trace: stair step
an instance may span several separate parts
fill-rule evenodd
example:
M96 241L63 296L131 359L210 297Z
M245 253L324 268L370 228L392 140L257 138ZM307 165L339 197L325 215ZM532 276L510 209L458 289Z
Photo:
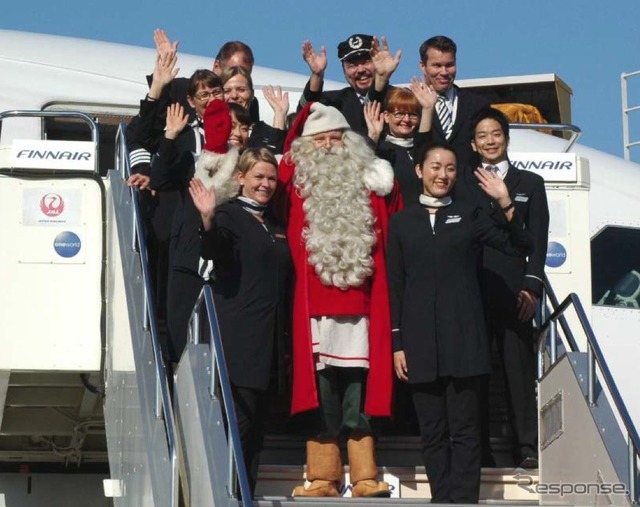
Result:
M373 498L316 498L266 497L259 497L254 500L253 505L257 507L268 507L281 506L290 502L297 507L306 507L358 505L365 505L368 507L387 507L391 505L404 506L410 506L414 505L425 506L425 499L405 499ZM512 500L502 501L486 501L480 500L479 504L484 505L498 505L501 507L513 507L540 505L538 501L521 500L517 501ZM434 506L443 504L429 504Z
M533 486L539 482L538 470L525 470L518 468L482 468L480 499L489 502L501 501L512 502L527 502L526 504L538 504L538 498L536 494L531 492ZM302 484L302 479L304 470L304 466L268 465L262 465L259 472L256 496L268 498L279 498L289 495L295 486ZM399 488L399 499L414 499L422 501L430 497L429 482L423 467L390 467L384 466L380 467L381 479L386 480L392 487ZM347 472L349 467L344 467Z
M380 499L372 498L365 499L359 498L356 499L352 498L345 499L339 498L307 498L295 497L297 498L268 496L269 497L259 497L254 500L253 505L260 507L266 507L280 505L290 502L299 507L337 506L350 505L366 505L369 507L385 507L391 505L424 505L424 499L392 499L384 498Z

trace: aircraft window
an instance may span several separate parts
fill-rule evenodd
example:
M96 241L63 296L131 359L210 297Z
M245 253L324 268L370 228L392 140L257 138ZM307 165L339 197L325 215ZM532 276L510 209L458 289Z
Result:
M99 108L95 106L86 106L79 104L56 104L42 109L49 110L56 110L79 111L86 113L97 121L99 137L99 164L101 176L106 176L107 171L114 167L115 140L119 124L123 122L128 123L132 116L138 113L133 109L120 108L114 113L105 110L110 106L103 106ZM91 140L91 134L88 125L80 119L61 117L49 117L44 119L44 138L51 140L62 140L85 141Z
M593 304L598 305L632 308L640 308L640 229L621 227L607 227L591 240L592 272L592 290Z

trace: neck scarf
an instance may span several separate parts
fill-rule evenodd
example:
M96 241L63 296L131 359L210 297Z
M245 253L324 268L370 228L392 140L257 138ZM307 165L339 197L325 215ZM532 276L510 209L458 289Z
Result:
M449 195L441 198L438 198L424 194L419 195L419 201L421 205L431 208L439 208L447 206L452 203L452 199Z
M261 217L263 216L267 206L259 203L247 197L243 196L239 196L238 200L242 202L242 208L250 213Z
M413 148L414 144L414 140L413 137L406 138L402 138L396 137L390 134L388 134L385 139L387 141L395 145L406 148Z

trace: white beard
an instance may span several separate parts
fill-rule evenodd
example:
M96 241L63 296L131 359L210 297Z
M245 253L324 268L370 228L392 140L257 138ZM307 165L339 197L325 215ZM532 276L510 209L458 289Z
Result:
M334 148L328 152L305 146L305 139L292 147L292 154L296 167L294 183L298 192L304 200L303 208L308 225L302 230L309 261L323 284L337 287L344 290L360 286L372 275L374 266L372 250L376 242L374 227L375 220L370 201L370 190L365 181L365 169L346 148Z

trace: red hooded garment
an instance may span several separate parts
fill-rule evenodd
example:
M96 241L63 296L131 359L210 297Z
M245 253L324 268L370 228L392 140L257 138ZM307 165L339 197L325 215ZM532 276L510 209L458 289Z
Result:
M389 215L402 208L402 203L396 180L389 195L380 196L372 191L370 196L373 213L376 218L375 231L377 240L372 252L374 271L368 284L344 291L335 287L322 285L309 262L306 247L301 235L306 222L302 199L293 185L294 165L287 155L293 141L299 136L310 113L311 102L300 112L285 142L284 157L280 163L278 176L279 186L274 203L288 229L287 234L295 271L295 280L293 314L293 388L291 414L318 408L319 404L316 386L315 362L313 358L310 319L315 316L326 315L366 315L369 319L369 369L365 402L365 413L371 416L389 416L391 412L393 374L390 312L384 248L386 243Z

